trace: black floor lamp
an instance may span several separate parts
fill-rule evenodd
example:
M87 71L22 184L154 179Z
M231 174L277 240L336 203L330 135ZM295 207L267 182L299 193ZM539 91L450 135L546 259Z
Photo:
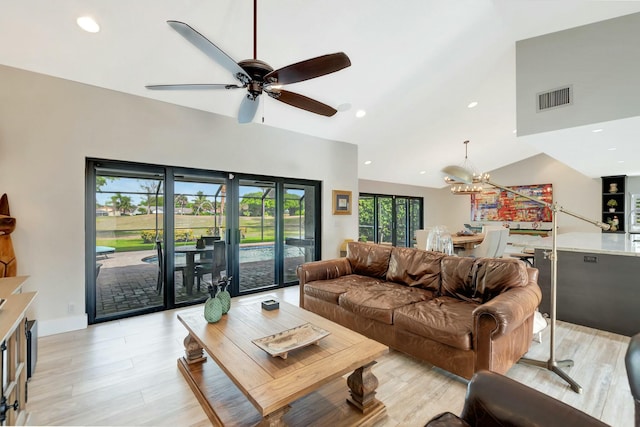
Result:
M547 207L552 211L552 248L549 258L551 262L550 317L550 345L549 358L546 362L526 358L522 358L520 362L550 370L559 376L569 384L572 390L578 393L582 393L582 387L560 368L573 366L573 360L555 360L555 353L556 300L557 280L557 213L561 212L592 224L604 230L610 230L610 225L600 222L566 210L555 202L549 203L507 187L491 182L489 174L474 174L459 166L448 166L441 171L447 175L445 182L454 185L489 185L517 195Z

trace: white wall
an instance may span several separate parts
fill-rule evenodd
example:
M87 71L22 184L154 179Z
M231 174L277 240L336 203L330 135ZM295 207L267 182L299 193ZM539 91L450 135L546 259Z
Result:
M519 136L638 116L640 112L638 77L640 73L640 12L516 42L517 128ZM567 85L573 85L573 105L536 112L536 94L559 88Z
M601 220L601 180L587 177L562 163L544 154L540 154L490 172L492 181L500 185L510 186L551 183L553 187L553 200L558 202L565 209L595 220ZM449 188L440 190L440 209L436 218L438 223L446 225L451 232L461 230L464 223L470 223L470 195L451 195ZM599 232L598 228L590 224L572 217L561 213L558 217L558 232L563 233L580 231L585 232Z
M257 124L238 125L234 119L7 67L0 66L0 193L8 193L12 213L17 219L17 227L12 236L18 264L18 274L30 276L24 290L36 290L40 293L29 316L39 320L41 336L85 327L85 226L84 222L85 158L90 157L168 165L309 179L322 181L322 258L336 257L343 238L357 236L357 208L351 216L332 216L331 189L358 191L357 168L357 146L280 130ZM76 307L73 313L68 312L69 303Z

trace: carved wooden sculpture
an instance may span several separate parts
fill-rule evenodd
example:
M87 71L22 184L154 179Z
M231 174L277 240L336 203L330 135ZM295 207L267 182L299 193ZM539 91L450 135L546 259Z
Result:
M15 229L15 218L10 216L9 205L7 195L4 193L0 199L0 277L12 277L17 275L17 264L13 247L10 235Z

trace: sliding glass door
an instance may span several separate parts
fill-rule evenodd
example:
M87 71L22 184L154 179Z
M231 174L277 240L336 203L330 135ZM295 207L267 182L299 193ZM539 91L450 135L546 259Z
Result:
M237 265L237 275L238 293L248 293L297 283L296 269L299 264L319 258L319 246L315 237L319 235L318 210L319 184L287 179L266 180L259 177L255 179L238 179L237 204L237 231L229 233L238 244L234 248Z
M226 274L227 249L225 244L226 228L226 197L227 179L221 174L217 176L211 172L201 173L176 170L174 175L173 214L173 235L175 256L174 275L174 299L177 304L206 300L209 295L208 284L217 282L221 276Z
M225 276L233 276L230 291L233 296L297 283L296 270L299 263L319 259L320 245L316 237L320 235L320 186L319 182L272 177L252 176L221 172L139 164L102 160L88 160L86 191L86 303L89 322L93 323L203 302L208 297L207 286Z
M114 167L108 164L96 163L91 167L87 196L93 207L89 216L92 232L87 241L87 277L90 284L87 288L87 306L90 310L90 319L97 321L120 317L133 313L153 311L164 307L164 301L160 289L163 285L163 278L158 269L156 241L161 241L164 227L163 213L164 187L164 176L161 169L145 167Z
M276 247L275 243L277 210L276 205L276 183L269 181L240 179L238 194L238 229L236 233L236 239L239 243L236 248L238 264L238 276L239 292L241 293L274 287L276 283Z
M316 234L316 186L303 184L285 183L284 188L283 231L281 240L284 244L283 256L284 260L283 280L284 284L296 283L298 279L296 274L297 266L305 262L316 260L317 245Z

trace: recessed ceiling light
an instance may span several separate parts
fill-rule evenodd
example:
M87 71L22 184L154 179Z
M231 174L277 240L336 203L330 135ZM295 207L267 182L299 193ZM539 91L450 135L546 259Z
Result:
M369 165L373 162L370 160L368 160L364 162L365 165Z
M603 129L595 129L591 131L594 133L598 133L603 131Z
M619 164L626 162L623 160L619 160L618 163L621 163Z
M618 148L614 147L612 147L607 150L609 151L614 151Z
M362 110L358 110L355 115L356 115L357 118L361 118L365 116L366 115L366 111L361 109Z
M477 106L478 104L478 102L476 101L472 101L474 102L469 103L467 107L469 108L473 108Z
M77 18L77 24L84 30L91 33L96 33L100 31L100 28L96 21L92 18L88 16L85 16Z
M419 173L422 175L426 174L426 171L424 170L420 171Z
M513 134L517 134L517 129L514 129L513 132Z

